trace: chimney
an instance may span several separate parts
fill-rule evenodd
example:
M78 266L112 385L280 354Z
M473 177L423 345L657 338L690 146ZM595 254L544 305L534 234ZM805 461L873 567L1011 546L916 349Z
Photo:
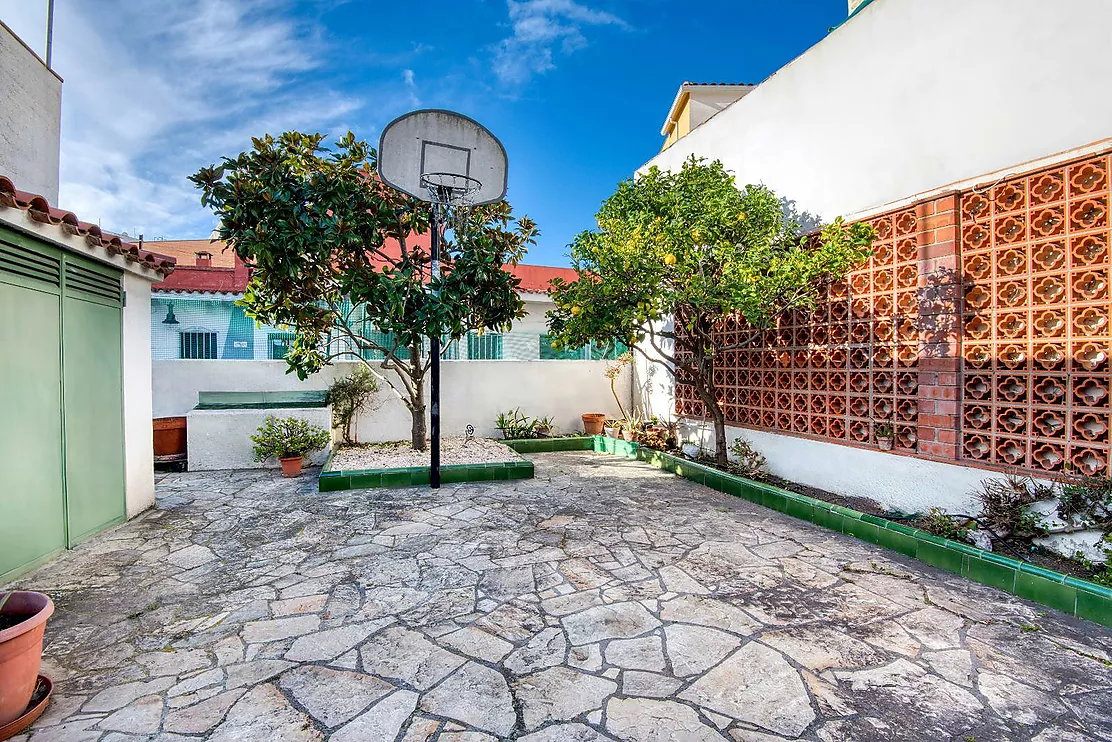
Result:
M205 251L200 251L195 253L196 265L198 267L212 267L212 253Z
M866 0L848 0L848 7L849 15L853 15L857 10Z

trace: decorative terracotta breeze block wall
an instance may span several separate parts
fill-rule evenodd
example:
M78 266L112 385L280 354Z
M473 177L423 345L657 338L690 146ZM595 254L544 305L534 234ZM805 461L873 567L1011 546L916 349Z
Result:
M1110 472L1110 295L1109 158L1106 154L957 194L949 194L870 220L878 234L873 258L833 288L816 313L786 316L749 349L727 352L716 364L714 373L729 424L826 439L859 446L876 446L876 424L887 420L896 431L895 450L928 458L1048 472L1061 470L1066 462L1088 473ZM706 413L683 374L676 381L676 410L682 417L701 418ZM735 318L723 318L717 327L727 344L747 336Z
M1109 204L1109 157L1104 155L968 192L961 197L962 265L964 273L962 459L1050 472L1060 471L1067 462L1073 469L1091 474L1109 472L1110 387Z

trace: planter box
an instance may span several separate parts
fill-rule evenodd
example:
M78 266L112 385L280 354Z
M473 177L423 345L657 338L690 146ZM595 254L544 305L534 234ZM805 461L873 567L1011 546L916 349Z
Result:
M322 471L318 479L318 492L324 492L370 488L399 488L429 485L429 467L406 467L366 470ZM534 464L525 460L487 463L447 465L440 467L442 484L488 481L495 481L534 478Z

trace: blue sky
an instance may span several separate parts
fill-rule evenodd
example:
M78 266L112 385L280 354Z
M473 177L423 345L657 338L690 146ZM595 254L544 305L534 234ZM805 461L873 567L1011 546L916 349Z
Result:
M598 206L616 184L659 151L661 124L679 84L684 80L758 82L818 41L846 16L846 0L720 0L688 3L651 0L429 0L389 3L373 0L58 0L53 65L64 78L61 206L111 229L168 238L205 237L215 222L184 177L198 168L249 147L251 135L294 128L335 133L352 129L359 137L376 142L383 125L402 112L420 107L452 108L478 119L503 140L510 157L510 201L538 222L543 234L527 263L565 265L566 246L577 232L591 227ZM0 0L0 18L41 51L46 0Z

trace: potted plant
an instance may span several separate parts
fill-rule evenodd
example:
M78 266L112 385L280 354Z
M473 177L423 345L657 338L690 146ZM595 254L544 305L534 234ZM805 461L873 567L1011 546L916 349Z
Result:
M617 419L607 418L604 423L604 427L603 429L606 436L612 438L618 438L621 430L622 421Z
M875 437L880 449L887 451L892 450L894 441L893 429L890 423L886 422L881 422L875 426Z
M0 728L23 716L35 690L41 663L43 636L47 620L53 614L54 606L49 597L41 593L26 591L10 591L0 594Z
M586 413L581 416L585 434L590 436L603 434L606 420L606 415L602 413Z
M269 415L251 439L254 443L255 460L261 462L274 458L280 460L283 476L288 477L296 477L300 475L304 456L315 451L327 448L330 442L329 432L323 428L296 417L279 418Z

